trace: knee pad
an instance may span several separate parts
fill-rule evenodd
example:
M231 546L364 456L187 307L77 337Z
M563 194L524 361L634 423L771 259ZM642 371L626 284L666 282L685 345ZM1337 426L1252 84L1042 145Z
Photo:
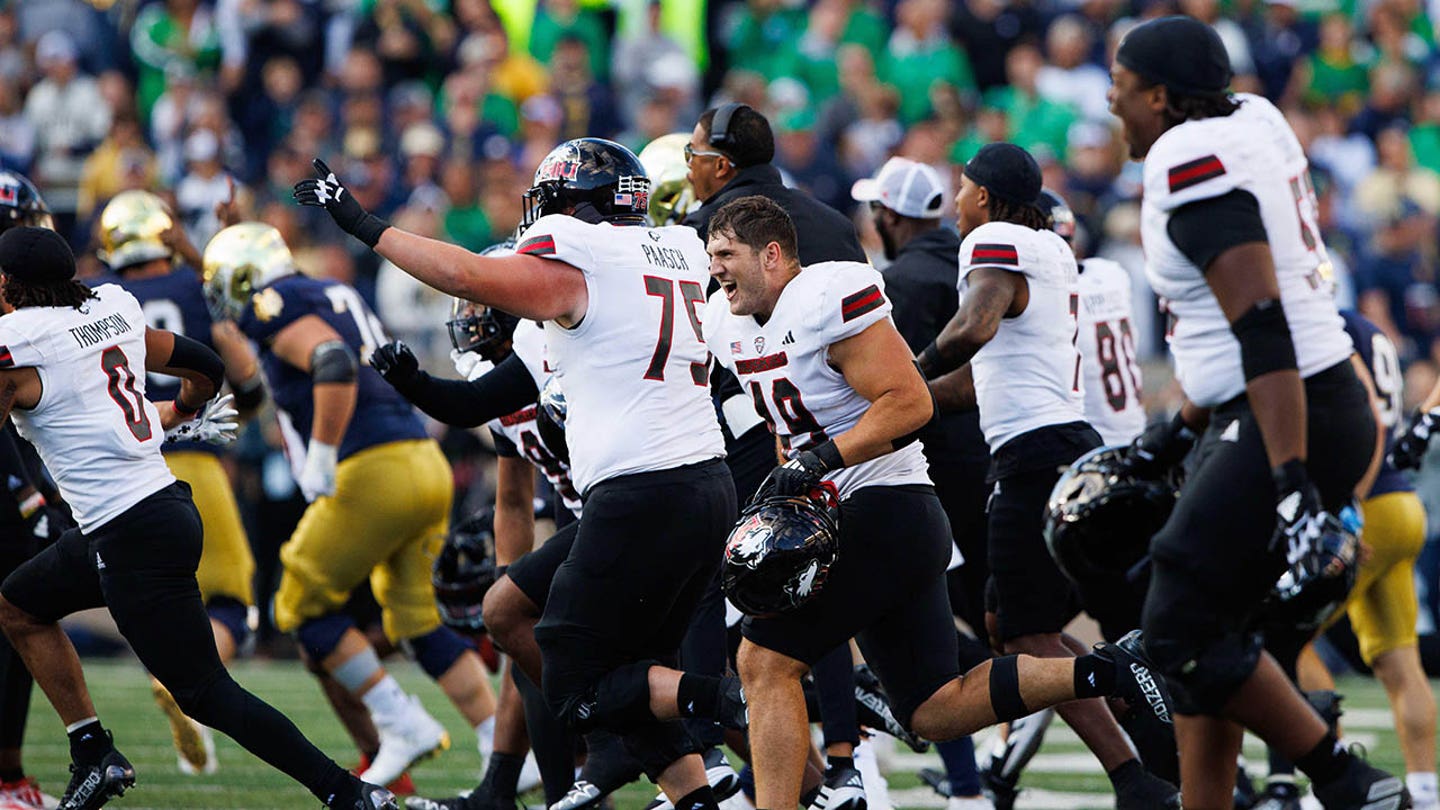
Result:
M604 675L593 686L578 693L556 694L553 685L546 692L546 698L560 719L580 733L599 728L622 735L639 726L657 721L649 706L648 670L658 662L649 659L625 665Z
M354 622L348 615L336 613L305 620L296 631L297 640L314 662L321 662L335 650L345 632L354 627Z
M1223 706L1240 686L1255 671L1264 644L1259 634L1231 632L1210 641L1150 636L1147 631L1146 648L1152 660L1165 676L1173 696L1176 711L1181 714L1218 716Z
M224 626L231 636L233 642L237 648L243 646L250 634L248 620L248 608L241 602L233 597L217 596L209 601L206 607L207 613L212 620Z
M448 671L461 656L474 649L452 629L442 626L427 634L409 639L404 643L409 647L408 651L429 677L437 680Z
M622 738L625 750L635 759L652 782L657 782L660 775L680 758L690 754L700 754L699 746L680 721L668 721L661 723L655 722L625 734Z

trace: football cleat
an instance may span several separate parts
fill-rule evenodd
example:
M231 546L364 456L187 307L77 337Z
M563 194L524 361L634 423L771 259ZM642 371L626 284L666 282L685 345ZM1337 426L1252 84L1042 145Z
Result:
M852 768L831 768L827 771L818 795L810 810L866 810L867 800L862 776L859 770Z
M1234 810L1250 810L1259 799L1260 794L1256 790L1254 784L1245 768L1243 756L1237 766L1236 782L1234 790L1234 799L1233 806Z
M167 689L157 680L152 679L151 684L153 698L170 723L172 738L177 754L177 766L181 773L188 775L213 774L218 768L213 735L209 729L185 715Z
M862 725L878 731L882 731L899 740L917 753L924 753L929 750L931 744L907 728L894 716L890 703L877 676L867 665L862 664L855 667L854 674L857 720Z
M71 779L59 805L59 810L96 810L106 804L110 799L121 795L135 783L135 771L127 759L112 746L97 762L85 765L74 763L70 765Z
M398 778L415 763L439 754L450 747L450 738L444 727L427 713L416 697L412 695L408 697L408 710L395 716L373 715L380 741L380 748L370 766L359 778L371 784L387 784Z
M920 781L929 787L939 796L947 799L951 797L949 777L946 773L939 769L933 768L922 768L916 774Z
M606 795L596 786L587 781L581 780L575 782L565 796L555 803L549 806L548 810L591 810L600 806ZM429 810L427 807L420 810Z
M1272 778L1252 806L1252 810L1301 810L1300 791L1291 778Z
M1181 795L1173 785L1145 771L1139 771L1136 779L1123 788L1116 791L1116 810L1181 810Z
M719 748L710 748L704 752L703 758L706 769L707 780L717 802L728 799L740 790L740 777ZM646 810L674 810L674 805L662 792L646 806Z
M394 794L387 789L374 784L364 783L359 786L360 796L354 800L353 804L339 804L330 806L330 810L400 810L399 804Z
M406 810L518 810L518 804L513 798L508 801L486 795L481 789L477 788L457 796L444 799L430 799L412 796L407 799L405 804Z
M1325 810L1408 810L1413 807L1410 795L1402 780L1372 766L1360 756L1352 755L1340 777L1324 785L1312 784L1312 792Z
M978 772L982 787L999 810L1012 810L1020 791L1018 783L1024 768L1037 752L1054 717L1054 709L1046 709L1012 721L1004 738L996 740L989 754L979 763Z
M34 778L24 777L17 780L0 783L0 807L9 810L53 810L59 805L59 800L42 792Z

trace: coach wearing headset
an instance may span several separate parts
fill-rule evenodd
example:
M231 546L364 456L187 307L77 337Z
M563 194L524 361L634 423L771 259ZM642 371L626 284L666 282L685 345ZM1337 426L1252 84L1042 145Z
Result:
M687 177L703 205L684 219L684 224L695 228L703 240L706 236L710 217L729 200L748 195L759 195L774 200L790 214L798 234L798 254L802 265L841 260L867 262L855 229L847 217L804 192L784 186L779 171L771 164L775 151L773 132L766 117L747 105L730 103L707 111L700 116L685 152L689 172Z

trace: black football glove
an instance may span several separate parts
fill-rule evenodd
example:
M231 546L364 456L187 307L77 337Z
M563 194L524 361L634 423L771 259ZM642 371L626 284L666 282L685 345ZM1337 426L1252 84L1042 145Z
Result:
M1125 462L1136 476L1148 479L1159 479L1182 462L1196 442L1196 434L1184 422L1179 413L1168 422L1157 422L1150 424L1125 452Z
M1440 408L1426 412L1416 412L1411 418L1404 432L1394 443L1388 457L1389 463L1398 469L1419 469L1427 451L1430 438L1436 427L1440 425Z
M322 207L329 213L340 228L374 248L382 233L391 226L388 222L367 212L323 161L316 157L312 164L318 176L300 181L294 186L293 196L300 205Z
M798 453L783 465L776 466L760 486L754 498L759 499L774 495L787 496L808 496L811 491L819 487L825 473L829 471L829 467L814 451L806 450Z
M370 364L388 383L397 388L403 388L415 380L419 372L418 360L411 349L401 341L397 340L377 348L371 353Z
M1295 458L1273 471L1277 495L1276 507L1277 523L1271 548L1285 551L1288 564L1295 564L1317 548L1319 540L1333 519L1322 507L1318 490L1309 479L1304 463Z

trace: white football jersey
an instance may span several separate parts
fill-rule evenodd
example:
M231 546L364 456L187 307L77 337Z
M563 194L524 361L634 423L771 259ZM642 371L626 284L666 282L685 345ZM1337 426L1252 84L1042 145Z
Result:
M1262 97L1237 93L1240 108L1231 115L1185 122L1166 131L1153 145L1143 164L1142 238L1148 279L1171 316L1168 340L1175 358L1177 377L1189 400L1206 407L1220 404L1244 393L1245 383L1239 345L1202 272L1172 243L1167 228L1171 213L1185 204L1243 189L1258 201L1301 374L1305 378L1346 359L1353 348L1333 300L1328 257L1318 229L1318 206L1310 183L1307 157L1280 111Z
M1128 444L1143 431L1147 419L1141 400L1142 378L1138 361L1132 309L1131 279L1128 272L1116 262L1107 259L1089 258L1080 262L1079 348L1082 359L1082 386L1085 395L1084 412L1086 421L1099 432L1106 446Z
M578 518L582 513L582 502L571 478L569 466L555 455L545 442L536 426L537 405L530 405L518 411L491 421L486 425L493 434L502 436L508 441L547 478L568 509ZM530 320L523 320L517 325L512 338L512 348L535 380L537 389L543 389L545 383L551 375L545 360L545 332L539 324ZM473 366L468 378L473 381L494 369L493 363L481 362Z
M79 307L26 307L0 317L0 367L34 367L44 388L38 406L32 410L15 409L10 412L20 434L35 446L83 531L91 532L175 480L160 452L165 436L156 407L145 398L146 320L137 299L116 284L105 284L94 289L98 297Z
M667 469L724 457L723 439L709 393L708 361L699 315L708 281L708 256L695 230L682 226L651 228L588 223L564 215L547 215L522 233L516 252L563 261L583 272L588 292L587 312L573 329L549 322L545 327L547 354L566 396L568 408L566 430L571 459L571 477L582 494L601 481L618 476Z
M883 293L883 277L869 265L852 262L824 262L806 267L784 287L768 321L762 326L753 317L731 315L725 294L718 292L710 298L703 321L706 340L718 361L733 371L754 402L757 411L778 437L788 456L849 431L869 409L871 403L858 394L829 362L829 347L887 318L892 307ZM827 474L843 499L859 487L879 485L930 484L922 443L916 441L894 452Z
M968 275L977 268L994 268L1024 274L1028 287L1028 304L1020 316L1003 318L994 337L973 356L971 363L982 430L992 453L1015 437L1038 428L1084 420L1080 354L1077 349L1078 271L1071 247L1057 234L1006 222L988 222L967 233L960 247L959 293L962 299L968 288Z

